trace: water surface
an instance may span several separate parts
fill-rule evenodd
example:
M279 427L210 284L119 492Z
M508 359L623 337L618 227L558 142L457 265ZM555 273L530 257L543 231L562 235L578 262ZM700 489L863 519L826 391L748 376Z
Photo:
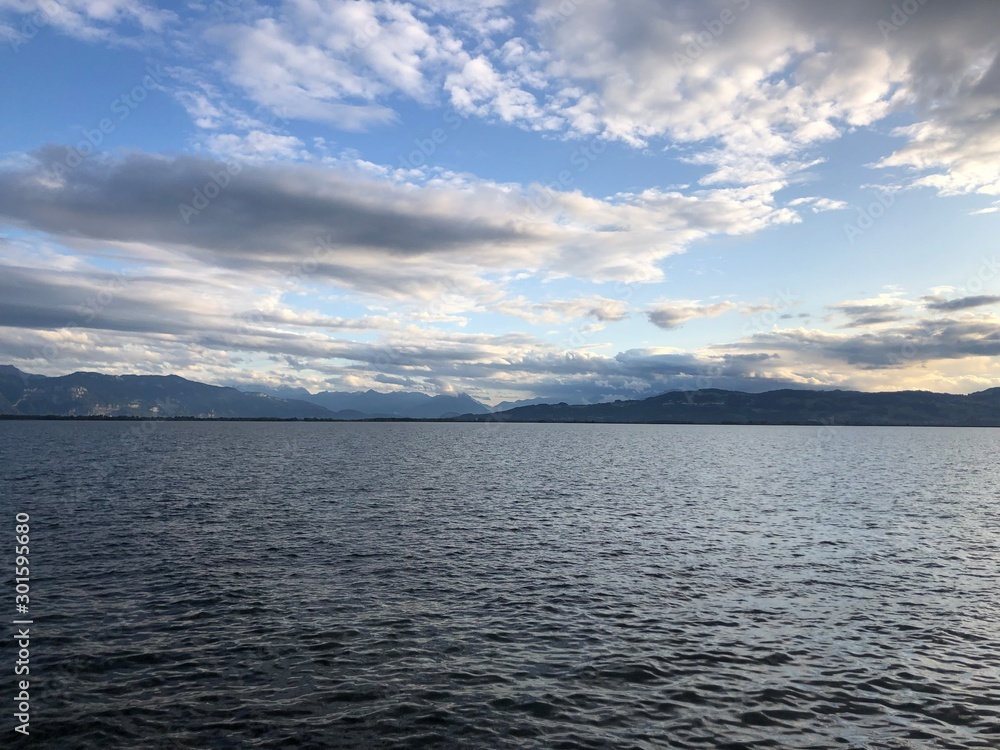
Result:
M947 429L484 424L118 423L0 422L0 489L5 515L29 511L32 530L32 743L39 747L208 748L278 747L774 748L994 748L1000 745L999 430Z

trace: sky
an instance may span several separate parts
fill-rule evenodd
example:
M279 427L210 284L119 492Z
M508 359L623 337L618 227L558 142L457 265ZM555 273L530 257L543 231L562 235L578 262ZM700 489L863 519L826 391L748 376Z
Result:
M486 403L536 398L585 403L708 386L760 392L784 387L973 392L1000 384L1000 4L992 1L570 0L511 1L233 0L160 4L135 0L0 0L0 361L34 373L174 374L216 384L469 394Z

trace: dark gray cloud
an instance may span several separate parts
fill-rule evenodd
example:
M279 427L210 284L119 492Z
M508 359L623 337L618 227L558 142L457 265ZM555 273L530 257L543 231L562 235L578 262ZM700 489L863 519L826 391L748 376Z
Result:
M937 311L950 312L996 304L1000 303L1000 296L988 295L976 295L948 300L940 296L926 296L922 298L927 309Z
M695 318L710 317L716 317L736 307L734 303L728 301L709 304L704 304L691 300L678 300L659 304L646 313L648 320L653 324L665 330L672 330L678 328L686 322Z
M296 165L285 166L225 163L188 155L174 158L134 153L119 159L95 156L72 168L52 168L66 162L66 150L52 145L36 152L32 168L0 172L0 220L67 238L163 246L210 265L332 280L346 287L378 293L428 296L447 283L460 287L473 269L525 264L523 256L538 238L515 226L503 212L494 215L470 196L463 206L460 191L406 189L340 170Z
M148 292L147 279L119 274L90 271L55 271L5 265L0 267L0 326L33 329L81 328L85 329L174 334L195 332L203 328L205 320L177 306L176 300L158 299L143 293L142 289Z
M848 323L840 327L844 328L855 328L900 321L905 320L904 316L891 312L886 311L884 312L875 312L858 316Z
M277 277L308 277L349 289L395 298L434 298L449 286L467 294L484 285L486 275L499 272L552 273L590 280L645 281L659 277L658 261L710 232L745 233L791 217L744 194L685 196L667 193L653 201L637 197L582 201L574 192L544 192L545 209L532 203L540 191L533 187L515 189L466 175L408 185L349 161L320 165L314 163L224 162L198 157L130 153L120 157L97 154L79 163L68 159L66 147L46 146L0 174L0 221L50 234L73 247L118 242L132 253L175 253L214 267L265 272ZM628 231L606 232L594 224L594 213L628 219Z
M990 320L965 321L950 319L919 321L907 326L846 336L801 329L756 334L751 340L724 348L766 348L779 351L794 352L797 356L812 360L818 357L836 360L865 369L895 368L937 360L948 360L975 357L992 357L1000 355L1000 325Z
M687 318L677 311L664 309L647 312L647 316L650 322L660 328L667 330L671 330L680 327Z
M849 322L843 324L839 328L855 328L900 321L906 319L900 312L906 304L901 302L888 302L886 303L846 303L830 306L828 309L838 312L850 318Z
M66 160L62 149L52 145L35 153L39 168L28 172L0 172L0 215L48 232L127 242L144 241L202 248L246 258L280 258L291 246L310 252L322 241L336 257L338 248L362 247L404 257L467 248L469 244L510 242L527 238L509 227L491 225L482 217L435 214L432 205L417 205L403 200L402 192L372 196L373 184L326 169L239 164L188 156L173 158L132 153L119 160L94 158L56 175L51 165ZM207 196L203 209L196 193ZM193 208L185 222L184 205Z

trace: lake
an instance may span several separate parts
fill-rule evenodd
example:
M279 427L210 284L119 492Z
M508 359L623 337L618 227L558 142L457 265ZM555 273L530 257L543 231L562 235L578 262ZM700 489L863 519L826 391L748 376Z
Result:
M1000 429L391 423L196 423L0 422L0 488L6 532L12 536L15 512L31 514L31 741L37 747L205 748L288 747L313 748L996 748L1000 737ZM4 570L13 596L12 543L5 542ZM4 702L15 694L7 663Z

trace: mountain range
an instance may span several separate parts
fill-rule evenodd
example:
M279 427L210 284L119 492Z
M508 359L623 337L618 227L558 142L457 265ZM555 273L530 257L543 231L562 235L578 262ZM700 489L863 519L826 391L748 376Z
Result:
M640 400L620 400L602 404L572 405L567 403L532 405L511 409L484 417L469 415L459 418L465 421L645 423L746 424L855 425L994 426L1000 426L1000 387L965 395L943 394L924 391L908 391L871 393L839 390L804 390L786 389L755 393L708 389L693 391L674 391Z
M186 417L209 418L347 419L392 418L434 419L469 414L486 414L491 410L466 394L430 396L422 393L380 393L373 391L354 393L325 392L313 395L304 389L287 389L280 393L208 385L176 376L116 375L82 372L56 377L29 374L9 365L0 365L0 415L33 416Z
M451 419L459 421L644 423L860 425L1000 426L1000 387L965 395L912 391L869 393L855 391L786 389L755 393L708 389L668 392L648 398L589 404L504 402L492 410L466 394L433 396L416 392L312 392L297 388L259 389L213 386L175 376L116 375L82 372L53 377L25 373L7 364L0 368L0 415L79 417L176 417L272 419Z
M361 392L325 391L314 394L303 388L284 387L280 388L254 387L252 389L277 398L301 400L323 407L339 417L347 419L382 418L434 419L469 414L486 414L491 412L490 408L466 394L432 396L419 392L379 392L372 390ZM251 390L250 386L236 386L243 390Z

